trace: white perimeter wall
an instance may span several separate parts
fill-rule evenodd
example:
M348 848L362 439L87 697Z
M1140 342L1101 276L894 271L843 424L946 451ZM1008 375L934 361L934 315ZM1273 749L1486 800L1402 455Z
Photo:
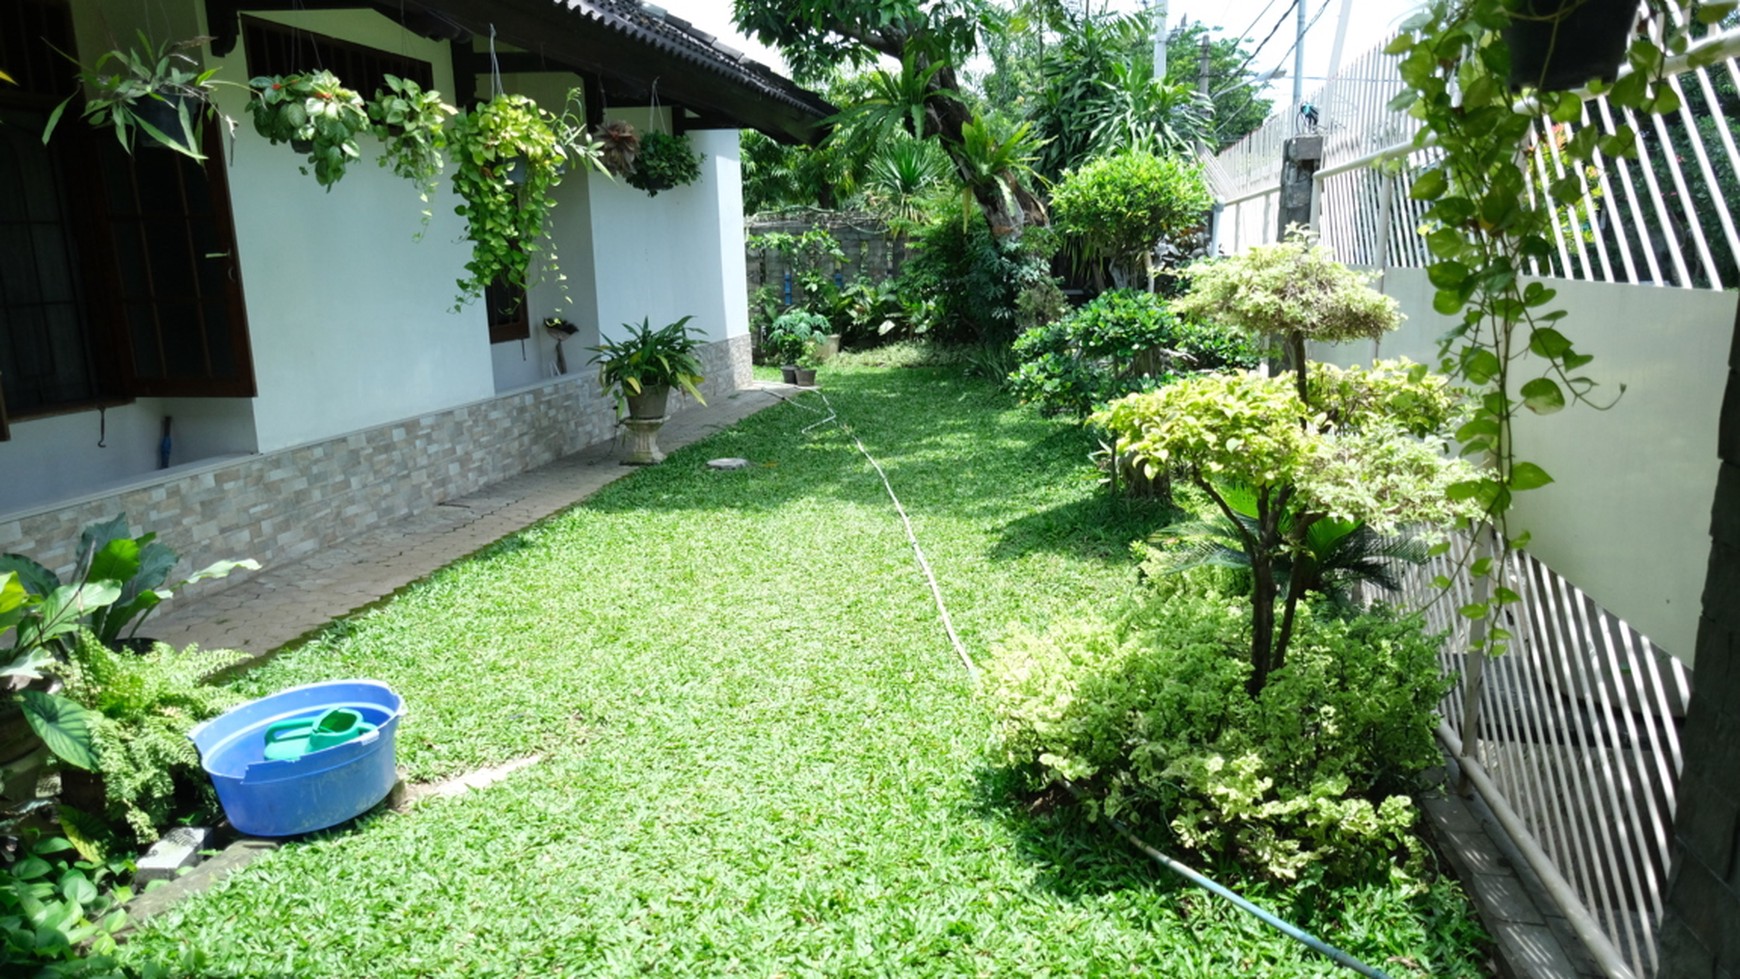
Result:
M1624 384L1626 394L1607 412L1576 406L1549 416L1524 415L1515 426L1518 456L1542 465L1556 480L1552 485L1517 495L1513 526L1533 533L1529 550L1675 656L1691 662L1710 545L1708 534L1717 467L1717 427L1737 302L1736 293L1549 280L1559 295L1553 306L1569 313L1557 326L1594 360L1582 372L1598 381L1597 398L1612 398ZM1437 340L1454 322L1432 311L1433 290L1423 270L1391 268L1377 285L1399 301L1408 321L1375 347L1378 357L1404 356L1436 366ZM1315 349L1314 357L1343 365L1370 359L1374 344Z

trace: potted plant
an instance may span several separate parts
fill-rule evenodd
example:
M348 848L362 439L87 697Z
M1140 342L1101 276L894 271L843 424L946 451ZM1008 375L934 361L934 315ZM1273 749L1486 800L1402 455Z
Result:
M764 338L764 345L769 356L780 362L784 383L799 383L797 375L799 361L827 339L828 321L819 314L800 309L792 309L778 316L769 327Z
M474 254L465 266L467 275L459 281L460 294L456 308L482 295L490 285L500 282L523 291L535 282L530 270L532 257L540 254L544 273L557 273L555 252L548 242L547 219L554 202L550 192L558 185L567 154L554 126L555 119L525 95L499 94L471 110L459 113L448 130L448 143L456 164L452 185L461 200L455 211L465 219Z
M693 316L687 315L658 329L650 328L650 318L645 318L639 326L629 323L622 324L630 332L622 339L604 342L588 349L594 353L589 363L597 363L600 388L615 398L618 416L644 420L663 419L670 388L678 387L705 405L697 385L704 380L697 350L705 338L699 331L686 326Z
M311 165L317 182L328 189L344 175L348 163L361 157L356 137L369 129L369 116L361 95L342 86L339 79L329 71L323 70L307 74L256 77L249 82L254 94L248 106L258 132L274 144L289 143L294 151L307 154L308 162L299 168L306 175Z
M795 367L795 383L801 387L817 387L817 371L822 361L822 348L820 344L812 344L798 357Z
M385 150L379 161L380 166L389 168L397 175L412 181L418 186L421 202L428 204L446 164L444 152L447 145L446 123L458 110L443 102L438 91L425 91L414 81L386 73L383 86L366 107L374 133L385 142ZM425 208L422 224L426 227L432 214Z
M623 120L612 120L599 128L595 136L601 145L601 159L604 167L611 175L626 177L633 172L640 149L641 141L633 125Z
M1562 91L1576 89L1595 79L1611 84L1625 58L1627 43L1638 18L1638 4L1624 0L1603 3L1596 0L1516 0L1504 36L1510 51L1508 79L1512 87L1532 86L1542 91Z
M700 157L683 137L677 137L656 131L647 133L640 138L639 152L626 179L630 185L645 191L651 196L656 196L659 192L688 184L700 177Z
M200 69L198 62L185 52L210 40L206 36L154 46L143 32L138 33L140 47L104 52L90 68L81 67L79 76L85 100L81 114L92 126L112 125L122 146L132 152L135 130L142 132L153 142L202 162L206 158L201 150L204 120L219 115L213 100L219 82L212 80L217 68ZM78 96L76 92L51 110L43 135L44 143L51 137L67 105Z

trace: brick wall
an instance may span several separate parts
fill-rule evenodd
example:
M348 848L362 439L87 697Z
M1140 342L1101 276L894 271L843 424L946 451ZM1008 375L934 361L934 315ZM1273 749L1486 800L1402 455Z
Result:
M224 558L253 557L267 564L282 564L379 524L460 496L615 436L614 402L599 395L591 372L579 372L510 394L310 444L202 467L194 466L167 477L58 507L37 509L0 521L0 552L21 552L65 574L75 564L78 535L87 524L125 512L136 531L151 530L183 556L182 573ZM750 382L750 342L746 335L704 347L705 397L724 396ZM221 589L223 582L209 582L191 588Z
M1738 314L1719 436L1720 467L1711 523L1712 543L1696 649L1697 686L1688 712L1684 742L1685 760L1676 819L1674 864L1660 937L1661 977L1740 979L1740 751L1740 318Z

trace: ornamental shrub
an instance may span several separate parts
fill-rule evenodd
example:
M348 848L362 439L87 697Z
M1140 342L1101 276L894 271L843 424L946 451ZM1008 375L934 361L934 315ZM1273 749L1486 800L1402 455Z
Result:
M1008 377L1011 389L1021 401L1035 405L1043 415L1070 414L1080 419L1117 397L1151 388L1186 374L1255 367L1258 355L1250 340L1237 332L1206 324L1184 322L1175 317L1165 301L1143 291L1118 290L1105 293L1062 319L1027 330L1013 345L1021 365Z
M67 695L89 709L102 799L78 800L100 808L100 815L146 845L179 816L195 815L187 806L215 811L215 797L197 751L187 736L193 726L241 702L239 694L205 684L204 677L246 659L244 654L228 651L202 651L193 646L179 651L160 643L142 655L116 653L87 632L81 630L65 662L55 665Z
M916 254L903 265L896 287L904 298L925 300L934 304L924 314L928 337L946 344L1008 343L1045 310L1059 308L1062 302L1055 279L1049 273L1049 258L1056 241L1044 228L1030 228L1018 242L994 239L982 221L971 221L964 227L958 215L946 216L922 231L914 242Z
M829 321L821 315L801 309L792 309L778 316L768 328L763 345L768 354L781 364L794 364L819 343L826 341L829 331Z
M1440 761L1433 734L1435 706L1449 686L1436 667L1434 639L1424 634L1420 620L1382 607L1344 619L1317 605L1304 606L1292 657L1257 697L1247 695L1249 610L1241 601L1187 578L1185 586L1159 600L1130 606L1112 618L1086 617L1066 620L1040 633L1021 632L998 645L986 666L986 690L1000 718L999 733L1004 760L1025 770L1035 790L1069 779L1090 798L1089 814L1169 829L1177 843L1211 861L1235 860L1253 872L1279 880L1364 881L1413 870L1420 855L1412 831L1416 814L1408 794L1419 772Z
M1198 166L1180 159L1133 150L1097 159L1064 175L1054 189L1051 205L1056 225L1063 234L1080 242L1091 256L1109 261L1122 284L1132 283L1137 272L1149 271L1146 257L1160 244L1175 246L1204 223L1214 200Z

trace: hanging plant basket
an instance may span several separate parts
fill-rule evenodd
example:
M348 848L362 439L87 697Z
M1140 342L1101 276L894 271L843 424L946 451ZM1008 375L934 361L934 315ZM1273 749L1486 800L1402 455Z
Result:
M1531 86L1543 91L1564 91L1578 89L1595 79L1612 83L1623 60L1637 18L1638 6L1625 0L1518 0L1512 22L1504 35L1510 51L1509 84L1514 88Z
M249 106L257 132L275 144L288 143L294 151L308 159L299 169L305 174L312 173L320 185L330 190L332 185L342 178L349 163L361 158L357 137L369 129L369 118L361 95L342 86L340 80L329 71L323 70L307 74L256 77L248 83L254 91Z
M641 147L641 140L633 125L623 120L613 120L598 128L594 135L600 146L599 152L602 165L612 176L625 177L633 172Z
M639 153L632 171L625 178L630 185L647 192L651 196L656 196L659 192L692 183L700 177L700 155L693 150L687 139L658 132L650 132L641 137Z

